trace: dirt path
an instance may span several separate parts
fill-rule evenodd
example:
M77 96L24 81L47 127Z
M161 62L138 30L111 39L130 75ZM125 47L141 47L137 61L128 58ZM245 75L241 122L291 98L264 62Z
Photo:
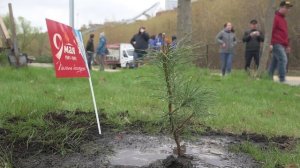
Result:
M124 134L121 133L117 134L105 134L95 139L84 144L80 147L80 151L63 157L59 155L51 155L41 154L18 160L18 167L27 168L31 167L40 168L48 167L59 168L75 167L86 168L136 168L141 167L145 168L156 167L158 166L148 166L152 163L158 160L164 159L173 154L173 148L175 145L172 139L164 136L149 136L138 134ZM205 136L197 138L195 141L185 141L186 153L193 157L192 163L196 168L219 167L245 167L249 168L259 167L259 165L248 156L243 154L237 154L229 152L228 149L229 145L239 143L239 140L231 137L223 136Z
M287 76L286 79L286 84L294 86L300 86L300 77L291 76ZM45 63L31 63L29 64L28 65L28 66L35 67L40 67L49 68L53 67L53 64ZM106 67L105 72L118 72L121 70L119 69L113 69L107 68ZM98 66L93 66L92 70L94 71L98 71L99 70ZM278 81L278 77L276 76L275 75L274 79L277 83ZM216 74L214 75L218 75L220 74Z
M49 68L53 68L53 64L47 63L31 63L27 65L31 67L36 67ZM118 72L121 70L119 69L113 69L107 68L106 67L105 72ZM94 71L99 71L99 67L97 66L93 66L92 69Z
M53 64L47 63L29 63L28 66L31 67L38 67L49 68L53 67Z

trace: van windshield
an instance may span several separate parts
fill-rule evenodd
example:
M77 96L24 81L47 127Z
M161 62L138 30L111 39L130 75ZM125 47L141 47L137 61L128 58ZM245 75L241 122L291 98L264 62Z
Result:
M134 50L126 50L126 51L128 55L129 56L133 56L134 54Z

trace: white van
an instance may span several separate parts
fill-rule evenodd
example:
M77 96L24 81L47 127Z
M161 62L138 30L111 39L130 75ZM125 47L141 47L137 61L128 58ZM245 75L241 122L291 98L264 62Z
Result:
M107 65L114 69L117 67L123 67L121 68L129 67L133 64L134 60L134 54L133 56L134 50L133 46L129 43L121 43L119 44L111 44L107 45L107 48L109 52L105 60L105 65Z

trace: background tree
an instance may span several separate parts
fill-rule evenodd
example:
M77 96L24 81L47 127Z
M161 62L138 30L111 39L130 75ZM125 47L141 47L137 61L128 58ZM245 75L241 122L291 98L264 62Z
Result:
M270 54L270 47L272 35L272 31L274 18L275 12L275 7L276 5L275 0L269 0L269 5L268 9L266 13L265 22L265 39L264 41L262 55L260 60L260 64L258 68L257 75L259 78L266 70L267 64Z
M178 0L177 17L177 34L179 41L183 40L184 41L182 42L191 43L192 37L192 13L191 0Z
M41 28L36 27L32 26L30 21L23 17L18 17L16 24L17 39L18 41L19 47L23 53L28 53L26 54L32 55L38 58L42 56L48 55L49 57L51 56L50 52L50 48L49 44L47 40L48 36L45 32L42 32ZM9 15L8 14L3 16L3 20L8 29L8 30L11 36L11 31Z
M17 28L18 26L18 39L20 46L21 50L28 51L29 48L36 37L39 33L39 29L31 26L31 22L27 20L23 17L18 17ZM36 47L38 47L37 45Z

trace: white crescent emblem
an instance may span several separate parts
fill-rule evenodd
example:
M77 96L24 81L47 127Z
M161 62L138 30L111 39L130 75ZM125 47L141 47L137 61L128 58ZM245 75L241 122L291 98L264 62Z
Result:
M62 38L60 34L56 33L57 34L54 34L53 38L53 42L55 47L58 51L55 55L59 60L61 59L63 48L63 43ZM58 44L61 44L59 47Z

